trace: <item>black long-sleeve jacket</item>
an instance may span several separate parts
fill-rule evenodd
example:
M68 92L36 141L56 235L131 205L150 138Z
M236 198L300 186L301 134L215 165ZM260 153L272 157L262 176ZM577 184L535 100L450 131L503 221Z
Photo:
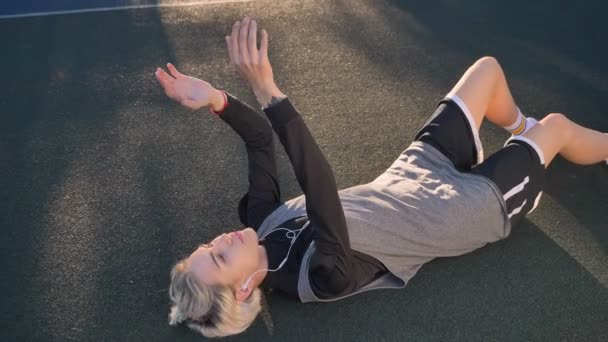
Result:
M287 98L264 110L268 120L235 97L228 94L228 106L220 117L233 128L245 143L248 156L249 180L248 191L239 203L239 215L242 223L257 230L266 217L281 204L281 199L275 160L272 129L277 134L291 162L298 182L305 195L307 218L288 221L280 226L297 230L309 219L310 225L297 240L293 247L286 265L276 273L269 273L264 281L267 285L297 297L297 278L302 257L311 240L315 240L316 252L312 258L309 276L315 293L322 298L329 298L349 293L363 286L386 272L384 265L371 256L351 250L346 221L332 170L298 112ZM271 269L277 266L286 255L290 243L283 234L277 233L264 240Z

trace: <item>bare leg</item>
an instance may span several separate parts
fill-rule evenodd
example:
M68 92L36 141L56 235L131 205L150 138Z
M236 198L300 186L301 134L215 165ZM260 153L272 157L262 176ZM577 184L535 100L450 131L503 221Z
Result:
M475 62L464 74L448 95L457 95L466 105L474 118L478 131L484 118L497 125L503 127L512 125L518 119L518 109L509 90L505 75L499 63L492 57L483 57ZM544 153L545 165L549 165L557 153L573 163L585 165L597 163L608 159L608 135L581 126L571 121L561 114L550 114L523 135L537 143Z
M494 57L483 57L477 61L468 69L450 92L449 95L457 95L467 106L474 117L478 131L485 116L491 122L501 127L506 127L514 123L518 116L518 110L508 87L505 75L501 67Z
M552 113L542 119L539 123L523 134L523 136L534 141L540 147L543 152L545 161L547 167L558 152L564 158L573 163L584 165L588 165L598 163L608 159L608 135L597 131L586 128L575 123L562 114Z

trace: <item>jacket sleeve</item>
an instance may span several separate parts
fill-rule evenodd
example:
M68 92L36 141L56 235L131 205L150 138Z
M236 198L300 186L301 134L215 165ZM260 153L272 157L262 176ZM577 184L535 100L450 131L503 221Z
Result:
M244 140L248 158L248 192L240 199L238 207L240 220L246 226L251 227L257 230L265 218L280 205L280 194L275 157L272 130L268 120L255 110L232 95L227 93L228 105L219 116L224 121Z
M352 258L346 220L338 194L337 186L330 166L308 129L304 121L287 97L280 102L264 110L281 142L291 162L298 182L305 196L307 214L314 231L313 236L316 246L316 251L312 258L309 275L313 288L318 292L340 294L349 283L352 272Z

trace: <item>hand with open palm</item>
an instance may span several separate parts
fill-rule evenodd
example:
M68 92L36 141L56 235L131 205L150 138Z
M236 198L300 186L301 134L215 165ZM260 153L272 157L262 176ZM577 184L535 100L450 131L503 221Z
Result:
M160 84L168 97L174 100L184 106L196 110L207 106L216 111L220 111L224 103L224 98L221 92L213 87L209 83L199 79L182 74L171 63L167 63L167 68L171 74L166 73L162 68L157 68L155 75Z

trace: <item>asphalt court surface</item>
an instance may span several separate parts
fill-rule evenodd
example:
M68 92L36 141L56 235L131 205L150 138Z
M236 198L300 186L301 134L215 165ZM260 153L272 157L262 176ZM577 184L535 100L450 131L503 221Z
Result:
M0 164L0 245L1 341L166 341L195 341L201 338L185 329L167 326L169 270L174 262L223 230L238 228L237 202L247 188L247 161L243 144L230 128L204 111L190 112L167 100L153 79L154 68L170 61L186 72L255 104L255 98L227 63L224 38L234 20L251 13L270 34L270 57L278 85L294 101L333 168L339 189L370 181L386 169L407 145L443 96L472 62L484 55L493 55L501 62L518 105L526 114L539 118L550 112L562 112L582 125L608 133L608 53L603 1L555 4L549 1L432 1L312 0L308 1L262 1L166 8L151 8L0 20L4 92L0 92ZM535 340L603 341L608 335L608 168L602 165L578 167L558 158L548 170L548 185L538 208L506 239L461 257L438 259L424 266L405 289L370 292L332 304L297 304L277 294L267 294L268 308L246 333L226 340L258 341ZM285 154L276 141L283 200L301 194ZM501 147L508 134L485 123L480 134L487 155Z

